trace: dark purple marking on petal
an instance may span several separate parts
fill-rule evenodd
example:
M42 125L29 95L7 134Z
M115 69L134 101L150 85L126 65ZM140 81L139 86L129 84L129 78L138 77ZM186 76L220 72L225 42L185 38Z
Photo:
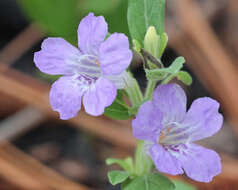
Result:
M169 152L168 149L158 144L154 144L150 149L150 156L154 162L157 169L161 172L167 173L173 175L183 174L184 173L182 169L181 165L178 159Z
M112 104L116 97L117 90L114 84L108 80L102 77L101 77L94 83L90 85L90 87L85 93L83 100L84 107L86 112L91 115L96 116L102 115L104 113L104 109Z

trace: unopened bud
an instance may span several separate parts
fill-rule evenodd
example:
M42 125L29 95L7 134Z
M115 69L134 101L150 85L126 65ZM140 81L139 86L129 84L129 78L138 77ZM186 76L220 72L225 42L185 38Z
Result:
M147 32L145 36L144 42L144 46L145 50L149 52L152 55L157 58L158 58L159 46L159 38L160 38L156 31L155 27L154 26L150 26L147 31Z

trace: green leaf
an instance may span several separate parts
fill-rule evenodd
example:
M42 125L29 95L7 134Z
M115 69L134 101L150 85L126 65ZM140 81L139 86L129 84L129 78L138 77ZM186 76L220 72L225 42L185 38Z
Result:
M127 166L128 170L127 168L127 171L133 173L134 167L133 163L133 159L131 157L127 157L124 161Z
M98 12L98 11L106 13L109 12L113 11L116 7L117 9L120 3L120 0L104 0L102 3L102 0L89 0L85 1L81 0L77 0L79 1L79 6L81 11L88 12L90 10L92 12Z
M161 174L159 173L152 173L142 176L140 176L130 180L128 180L122 184L122 190L173 190L175 189L175 185L167 178Z
M192 78L190 74L188 72L184 71L179 71L178 75L177 76L178 80L182 81L183 83L187 85L191 85L192 83Z
M21 7L28 17L35 22L39 24L42 28L48 32L50 36L54 36L61 37L77 46L77 29L81 19L86 16L89 12L93 12L97 15L103 15L108 23L110 32L120 32L124 33L129 34L127 23L125 21L127 18L127 7L128 3L127 0L77 0L20 0L19 3Z
M154 70L145 69L145 71L147 79L155 81L159 81L164 79L167 75L168 73L168 69L164 68L165 69L152 69Z
M128 72L124 75L125 86L125 90L127 94L127 96L129 99L133 107L134 106L140 104L143 100L143 96L138 83L137 81L130 72L126 71Z
M168 75L169 74L173 76L171 77L174 77L179 73L182 68L184 63L185 63L185 59L182 57L177 57L174 62L167 68L157 69L148 70L148 69L145 70L147 79L157 81L165 79Z
M140 103L133 106L129 108L129 113L132 117L133 116L137 115L139 109L141 105L147 101L149 100L145 100L144 98L144 100L140 102Z
M143 44L144 38L147 30L150 26L154 26L159 35L163 34L164 30L164 20L165 4L165 0L128 0L128 10L127 14L129 29L132 39L136 39L141 44Z
M80 20L80 19L77 8L78 6L78 0L68 0L67 3L63 0L21 0L19 2L21 6L28 16L33 20L39 24L47 31L51 34L50 35L63 37L64 38L73 43L77 42L77 26Z
M123 160L114 158L109 158L106 160L106 164L108 165L117 164L121 166L124 170L127 170L128 169L127 165Z
M109 182L113 185L114 185L124 182L129 176L129 174L127 172L115 170L113 171L108 172L108 174Z
M133 39L132 44L133 42L133 48L137 53L141 55L140 50L141 52L141 46L139 42L137 40Z
M119 4L116 8L114 5L114 9L112 9L111 8L110 13L106 14L103 12L98 13L98 15L100 14L105 16L107 23L108 21L109 31L112 33L116 32L120 33L124 33L128 36L129 36L129 32L128 25L126 21L127 20L127 16L128 0L119 0ZM111 2L115 2L111 0L104 1L100 0L101 3L106 4L110 1ZM95 0L90 0L93 1Z
M178 59L177 57L173 63L172 63L168 69L168 72L172 74L175 74L179 72L183 66L183 65L185 62L185 61L184 57L178 57Z
M103 15L105 18L108 24L108 28L110 33L118 32L119 33L124 33L129 36L129 32L127 22L125 22L127 18L127 14L128 0L78 0L79 2L78 9L78 13L83 16L81 16L81 18L88 14L88 12L94 12L95 15Z
M173 184L174 183L176 187L175 190L195 190L197 189L193 186L187 183L177 180L173 180Z
M123 99L123 95L122 91L118 91L117 94L117 96L115 100L110 106L105 109L104 114L105 115L113 119L122 120L126 120L130 118L132 116L129 113L129 107L125 104Z
M37 76L43 79L44 79L48 82L52 83L56 81L57 79L61 77L61 75L48 75L42 72L37 70L36 75Z
M174 62L169 66L171 67L166 68L166 69L169 74L162 82L161 84L166 84L174 78L177 77L178 74L182 68L184 63L185 63L185 61L184 57L179 57L177 58L176 58Z
M128 173L132 173L133 171L133 163L132 158L129 157L124 160L112 158L108 158L106 161L107 166L108 165L117 164L123 168L124 170L130 172Z
M158 58L162 58L161 57L167 45L168 41L168 37L166 33L164 33L160 36L159 43L159 53Z
M140 140L139 140L137 145L135 159L136 157L135 162L135 173L139 176L146 174L150 172L154 164L153 163L153 162L149 156L145 153L144 148L144 141Z

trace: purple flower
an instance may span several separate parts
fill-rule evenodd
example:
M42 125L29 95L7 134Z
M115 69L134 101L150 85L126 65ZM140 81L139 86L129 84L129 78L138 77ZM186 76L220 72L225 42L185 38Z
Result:
M137 138L145 141L145 149L155 163L156 167L159 171L174 175L186 173L192 179L202 182L210 182L214 176L218 175L221 171L221 160L218 154L214 151L194 144L194 141L200 140L211 136L222 128L223 119L222 115L218 112L219 106L219 102L207 97L198 99L193 102L187 113L186 110L186 96L181 87L175 84L160 85L154 92L153 96L153 100L145 103L140 107L137 117L132 121L133 131L133 135Z
M105 107L111 105L116 96L117 89L125 88L123 78L125 70L129 65L132 59L132 53L129 48L128 38L123 34L115 33L111 35L105 40L108 31L108 27L103 16L96 17L92 12L81 21L78 28L78 45L79 49L73 46L63 39L61 38L48 38L43 41L41 51L35 53L34 61L37 67L43 72L52 75L64 75L52 85L50 93L50 102L53 110L58 111L61 119L69 119L77 115L78 112L81 108L81 98L86 112L96 117L97 116L103 114Z

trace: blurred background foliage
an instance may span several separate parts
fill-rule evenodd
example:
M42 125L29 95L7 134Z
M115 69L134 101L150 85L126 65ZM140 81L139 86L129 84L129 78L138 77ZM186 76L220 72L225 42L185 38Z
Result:
M80 20L90 12L93 12L97 15L103 15L108 23L110 33L116 32L120 32L124 33L128 35L129 34L128 30L126 14L127 10L127 0L66 0L21 0L19 3L23 10L29 18L33 21L37 23L44 29L45 29L49 36L63 37L71 43L75 45L77 44L77 28Z

